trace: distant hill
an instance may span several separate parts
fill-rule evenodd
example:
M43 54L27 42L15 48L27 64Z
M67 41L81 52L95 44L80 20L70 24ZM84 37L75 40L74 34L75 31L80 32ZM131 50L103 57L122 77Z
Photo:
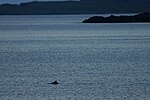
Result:
M130 16L116 16L112 15L108 17L96 16L90 18L83 21L83 23L125 23L140 22L150 22L150 12L144 12L146 13L141 13L136 15Z
M150 10L150 0L82 0L78 1L56 1L40 2L36 1L24 3L16 4L1 4L0 7L0 15L36 15L41 14L39 15L60 14L94 14L111 13L134 13L145 12L149 12Z

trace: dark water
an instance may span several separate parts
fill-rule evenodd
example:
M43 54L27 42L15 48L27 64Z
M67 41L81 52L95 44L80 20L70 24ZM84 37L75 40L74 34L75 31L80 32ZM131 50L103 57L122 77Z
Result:
M0 16L0 99L3 100L149 100L150 96L150 24L148 23L105 24L81 24L82 20L89 17L89 15L64 15L62 16ZM54 81L58 79L59 85L47 84Z

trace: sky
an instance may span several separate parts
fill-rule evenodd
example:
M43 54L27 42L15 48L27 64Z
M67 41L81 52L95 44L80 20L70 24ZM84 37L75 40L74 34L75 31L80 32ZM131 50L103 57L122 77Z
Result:
M5 3L19 3L23 2L36 1L65 1L63 0L0 0L0 4Z

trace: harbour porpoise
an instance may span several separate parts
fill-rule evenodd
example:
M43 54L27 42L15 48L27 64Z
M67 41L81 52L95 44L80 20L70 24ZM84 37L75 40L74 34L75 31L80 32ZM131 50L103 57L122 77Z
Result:
M53 82L48 84L54 84L55 85L60 84L56 81Z

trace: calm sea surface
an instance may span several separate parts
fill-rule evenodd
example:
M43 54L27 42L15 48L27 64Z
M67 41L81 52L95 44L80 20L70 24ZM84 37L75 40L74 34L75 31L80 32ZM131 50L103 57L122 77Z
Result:
M93 15L58 15L42 16L0 16L0 100L150 100L150 23L137 23L101 24L83 24L81 21ZM61 84L57 85L47 84L56 80Z

